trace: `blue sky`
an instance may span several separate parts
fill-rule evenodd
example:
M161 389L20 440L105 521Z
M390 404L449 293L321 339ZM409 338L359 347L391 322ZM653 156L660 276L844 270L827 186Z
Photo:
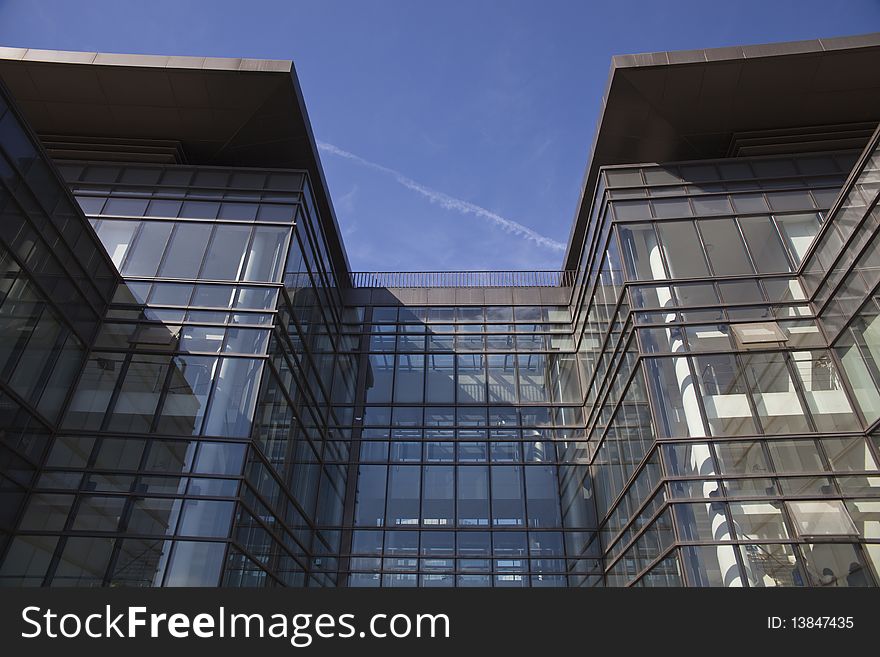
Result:
M361 270L556 269L561 265L612 54L699 48L856 34L880 30L880 0L699 0L560 1L556 0L352 0L278 1L97 0L0 0L0 45L92 51L294 59L352 267Z

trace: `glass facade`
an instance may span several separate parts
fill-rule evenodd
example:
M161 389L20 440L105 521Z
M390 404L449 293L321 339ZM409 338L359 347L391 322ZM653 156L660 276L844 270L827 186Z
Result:
M874 488L877 471L876 444L868 436L874 418L858 411L859 399L806 275L816 257L813 245L840 231L839 193L854 165L867 167L858 180L870 179L874 161L848 152L605 169L593 206L594 215L583 251L578 329L599 348L586 397L586 433L597 446L591 464L607 586L851 586L877 584L877 547L868 531L856 529L851 505ZM865 192L849 181L843 199Z
M0 581L7 585L95 586L336 585L350 440L335 404L352 404L358 364L340 327L346 317L306 172L294 171L60 162L56 171L40 155L17 116L3 105L3 133L3 335L19 342L4 340L3 371L5 517ZM67 223L61 236L54 235L49 220ZM77 241L77 250L68 256L62 236Z
M350 273L312 151L299 168L270 168L253 155L212 159L190 144L191 160L148 152L119 139L48 153L0 86L0 492L0 584L7 586L336 586L369 587L871 586L880 584L880 266L880 154L876 131L864 150L800 144L787 153L600 167L565 272Z
M21 116L14 109L4 88L0 86L0 309L0 414L0 494L0 554L4 555L0 573L0 583L17 586L40 585L59 543L58 534L64 526L59 509L72 502L71 495L38 495L33 490L42 477L55 439L53 434L72 387L86 360L88 347L94 339L118 283L118 275L88 225L82 222L72 198ZM37 531L27 536L27 527Z
M359 451L355 505L350 519L350 586L565 586L572 571L579 583L597 575L599 564L595 551L595 516L589 496L578 490L560 491L560 467L577 464L587 450L577 354L572 348L571 319L568 306L501 305L415 306L359 307L364 321L347 328L359 334L361 366L365 371L362 402L353 413L363 421L355 430L353 448Z
M132 533L122 513L116 530L124 537L101 574L110 585L335 585L340 536L338 527L345 496L349 440L342 434L332 396L342 403L354 393L356 363L348 353L339 327L344 314L305 173L185 167L113 166L65 162L61 171L127 284L113 301L62 425L66 434L101 433L95 459L121 444L133 452L121 493L136 492L136 499L117 498L120 508L133 505L132 515L151 509L149 524Z

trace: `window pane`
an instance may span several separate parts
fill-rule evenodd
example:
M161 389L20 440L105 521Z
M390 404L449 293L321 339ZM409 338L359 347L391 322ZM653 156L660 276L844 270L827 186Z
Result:
M743 357L744 372L765 434L788 433L801 433L810 431L805 412L795 391L794 385L781 353L769 353L765 354L752 354Z
M101 214L101 210L104 205L106 199L99 197L76 196L75 199L85 215L96 215Z
M155 199L150 201L147 212L147 216L177 218L182 204L182 201L160 199Z
M217 217L220 205L219 202L209 201L185 201L180 214L181 217L196 219L213 219Z
M211 407L206 421L204 434L234 437L245 437L249 435L262 368L262 360L227 358L223 360L216 382Z
M66 427L73 428L94 430L99 429L109 402L122 366L122 355L101 353L91 356L82 375L71 403L64 423Z
M488 360L488 399L489 403L508 402L515 403L517 399L516 394L516 378L515 355L489 355Z
M100 223L97 232L99 237L107 252L111 258L115 266L120 269L127 253L134 233L140 222L130 221L119 221L105 220Z
M749 274L753 273L753 268L747 257L741 237L733 219L703 220L698 223L708 257L713 270L716 275L726 275Z
M140 231L124 264L122 271L123 275L138 276L155 276L173 225L169 222L144 222Z
M489 526L489 491L488 468L484 466L459 466L457 470L457 514L458 524L462 526Z
M103 437L96 455L94 467L98 469L125 470L138 470L145 443L142 439Z
M527 494L528 524L533 528L561 527L561 521L558 491L559 482L555 466L527 466L525 470L525 479Z
M862 538L871 539L880 539L880 500L848 500L846 503L847 508L855 524L857 531Z
M380 527L384 524L385 514L385 498L387 466L369 465L361 465L358 469L358 484L356 502L355 517L354 521L356 526L371 527Z
M806 297L800 284L797 279L773 278L775 279L766 279L762 281L765 290L771 302L785 302L806 300Z
M168 369L168 358L159 356L142 356L134 355L128 367L108 427L111 431L149 432Z
M728 326L723 324L716 324L712 325L692 325L686 327L686 332L689 350L693 352L710 351L722 351L730 349L731 346Z
M0 568L0 582L3 586L30 587L42 585L46 571L51 561L58 537L32 536L19 536L12 539Z
M389 443L386 441L361 441L360 456L361 462L384 462L388 460L389 450Z
M729 541L733 539L729 530L730 524L727 519L726 510L727 504L718 501L710 503L678 503L673 505L675 522L682 540L691 541Z
M836 349L853 389L857 401L870 424L880 416L880 387L877 382L880 378L880 325L880 315L872 313L870 317L856 318L850 329L841 336Z
M259 206L254 203L227 202L221 204L220 210L218 218L231 220L246 221L253 221L256 217Z
M776 191L768 192L767 196L772 210L777 211L785 211L809 209L814 207L814 206L808 190L793 190L791 191Z
M763 545L752 544L739 546L741 553L750 587L783 587L806 586L805 577L793 552L792 546L783 544L769 544Z
M198 457L193 468L193 472L200 473L236 475L240 474L245 452L245 445L234 443L220 443L200 442Z
M175 473L187 472L191 465L196 443L188 441L153 440L150 445L144 469L148 471Z
M71 495L35 494L30 497L27 509L21 518L18 529L25 531L33 530L38 531L57 532L63 529L74 499Z
M240 272L251 229L245 226L233 226L221 225L215 227L213 238L202 269L200 277L211 280L236 280Z
M52 467L63 467L80 468L85 466L87 462L96 438L84 436L74 436L72 437L62 436L56 438L49 455L46 465Z
M645 359L645 373L648 383L648 387L656 417L656 429L660 437L673 437L704 436L705 432L687 359L682 358L655 358Z
M860 553L855 545L830 543L820 543L802 546L807 574L812 586L835 587L863 587L876 585Z
M85 495L80 498L79 505L73 523L72 529L87 531L102 531L109 532L116 531L119 525L119 518L122 514L122 508L126 502L124 497L100 497L93 495Z
M690 586L703 587L718 587L741 586L742 581L736 561L734 545L716 545L714 546L686 546L681 548L681 555L685 576Z
M452 462L454 459L454 443L450 442L427 442L425 450L425 459L429 462Z
M235 503L230 501L196 500L187 500L184 505L179 527L178 534L186 536L211 537L224 538L228 535Z
M146 539L129 538L121 542L116 558L112 576L110 580L110 586L135 586L140 587L159 586L162 582L162 577L165 573L165 557L171 545L169 541L159 541L150 538ZM155 521L158 526L162 521L163 510L155 510ZM153 508L148 508L146 512L148 522L153 521ZM149 500L158 504L167 502L170 500Z
M199 586L206 587L217 587L223 559L225 552L226 544L221 542L212 543L206 542L182 541L176 541L174 549L168 569L165 586L172 587L184 586L189 587Z
M425 466L424 471L424 483L422 521L423 526L452 526L454 521L454 466Z
M649 224L630 224L616 226L620 241L628 280L649 280L666 278L659 255L659 246L653 226Z
M224 352L229 353L255 354L264 354L267 348L269 337L269 331L265 330L253 329L245 328L237 329L229 328L226 333L226 339L224 348Z
M420 466L396 465L389 467L388 496L386 514L386 522L389 526L412 525L419 525L420 479Z
M746 217L738 219L756 267L759 273L787 272L792 270L779 236L769 217Z
M665 444L660 447L664 466L668 475L673 476L692 476L696 475L703 476L715 474L715 466L707 443L682 443L678 444Z
M703 255L703 249L699 241L694 224L690 221L659 222L657 226L670 274L674 278L682 278L708 275L708 270Z
M804 440L774 440L767 443L776 471L781 473L798 472L812 472L825 470L815 440L806 439Z
M877 470L877 466L864 438L860 436L853 438L822 438L821 441L830 462L832 471L839 472L870 470L869 471Z
M396 335L387 329L393 330L395 327L388 325L379 325L373 327L369 347L370 351L379 352L393 352L395 348Z
M789 533L785 525L781 507L777 504L769 502L753 502L741 503L731 502L729 506L737 536L740 540L771 541L790 538Z
M735 358L731 355L695 356L693 360L710 429L711 435L747 435L756 433L756 429L748 399L743 375Z
M756 280L739 280L737 281L722 281L718 284L722 299L728 303L761 303L765 300ZM728 311L729 316L733 319L733 311Z
M52 586L66 586L93 587L101 585L111 554L115 539L105 538L90 538L70 537L67 541L52 582Z
M397 354L396 362L394 397L396 402L413 402L418 403L423 401L424 359L423 355Z
M253 242L250 248L246 267L242 279L248 281L273 282L280 280L280 272L286 250L287 240L290 230L287 228L257 227L254 236Z
M451 355L432 354L427 357L428 368L426 374L426 402L431 403L453 403L455 399L455 388L454 367L455 357Z
M541 354L527 355L520 354L518 358L520 397L522 403L537 403L549 401L546 376L546 356Z
M525 524L525 518L522 466L492 466L491 471L492 506L493 526L521 526Z
M485 402L486 398L486 357L478 354L457 356L458 380L458 389L457 398L459 403Z
M635 200L631 201L615 201L613 204L615 215L618 220L630 220L647 219L651 218L650 206L646 200Z
M792 260L798 265L802 263L807 251L818 233L820 223L818 215L814 213L809 214L789 215L775 217L777 225L782 234L782 238Z
M678 198L658 199L654 198L653 203L655 213L658 218L671 218L692 216L692 212L687 198Z
M804 390L806 400L819 432L856 431L862 429L850 405L837 370L828 352L792 352L792 359L796 372Z
M789 501L787 504L798 533L801 537L857 535L857 530L842 501L838 500L812 500L810 501Z
M720 473L725 475L736 474L743 474L754 475L772 472L760 442L743 441L741 442L732 442L716 443L714 447L719 463Z
M421 461L421 442L396 440L391 443L391 461L396 462L417 462Z
M369 403L387 403L391 401L392 388L394 365L394 357L390 354L370 354L369 359L369 370L367 374L367 388L366 401Z
M744 213L749 213L766 212L769 208L763 194L759 193L743 193L734 195L732 199L737 212Z
M697 216L701 216L723 214L727 214L731 213L731 208L729 200L726 196L692 196L692 200L695 212Z
M211 226L206 224L181 223L177 225L171 239L166 258L160 269L160 275L164 277L192 279L196 277L206 248L211 231Z
M163 433L191 435L199 435L214 372L216 367L217 359L208 357L180 356L173 359L171 376L166 397L158 420L157 431Z

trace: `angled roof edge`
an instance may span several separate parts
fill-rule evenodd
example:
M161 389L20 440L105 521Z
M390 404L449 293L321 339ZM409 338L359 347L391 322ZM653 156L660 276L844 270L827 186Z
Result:
M600 169L604 165L714 158L722 158L733 131L738 131L880 121L880 33L766 44L613 56L587 163L562 269L576 269ZM796 124L785 124L784 117L796 116ZM805 84L810 80L821 84Z
M350 267L294 64L288 60L274 60L86 52L0 47L0 74L34 131L44 134L172 139L182 142L190 163L207 165L301 169L309 171L315 199L324 222L331 258L339 276L346 277Z
M9 47L0 46L0 59L40 62L102 65L203 70L252 71L277 72L290 72L294 69L292 60L276 60L245 58L232 58L138 54L105 53L78 51L67 51Z

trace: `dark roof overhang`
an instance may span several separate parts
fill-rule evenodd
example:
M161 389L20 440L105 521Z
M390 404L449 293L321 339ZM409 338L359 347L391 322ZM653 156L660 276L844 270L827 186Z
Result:
M292 61L108 54L9 48L0 48L0 76L12 93L31 127L39 134L100 138L177 140L182 147L189 165L302 169L308 171L335 267L340 275L350 270L296 73Z
M856 36L775 44L614 56L583 183L580 200L572 228L563 268L576 269L600 167L617 164L663 162L727 157L736 135L747 132L880 122L880 33Z

